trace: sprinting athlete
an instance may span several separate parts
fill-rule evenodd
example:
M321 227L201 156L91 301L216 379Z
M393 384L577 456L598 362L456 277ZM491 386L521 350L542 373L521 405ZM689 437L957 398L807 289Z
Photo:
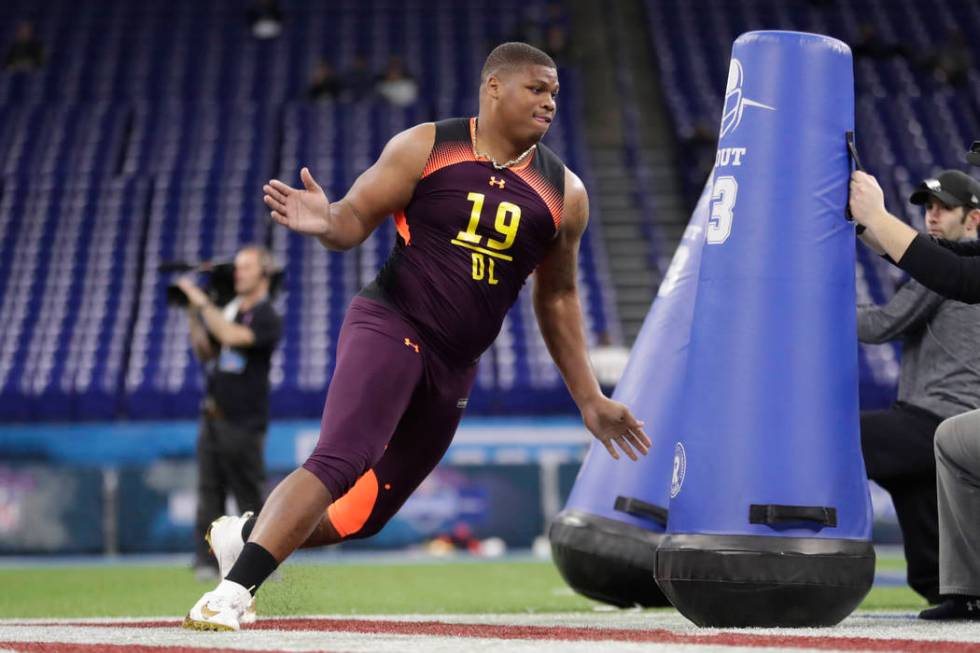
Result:
M291 230L318 238L328 249L347 250L360 245L388 215L394 215L398 234L395 247L377 278L350 303L339 337L336 366L327 394L319 442L309 459L276 487L257 518L227 517L217 520L208 534L224 580L195 604L183 623L188 628L231 631L254 619L254 592L297 547L324 545L376 534L442 458L454 435L473 383L478 357L491 345L526 279L535 271L534 306L543 337L589 430L617 460L620 449L632 460L647 453L651 442L627 407L604 396L589 366L576 281L578 247L588 219L588 198L583 184L541 140L554 118L559 87L555 63L546 53L524 43L504 43L490 52L481 74L479 116L418 125L392 137L376 163L363 173L342 200L330 202L307 168L301 170L302 190L273 179L263 190L273 219Z

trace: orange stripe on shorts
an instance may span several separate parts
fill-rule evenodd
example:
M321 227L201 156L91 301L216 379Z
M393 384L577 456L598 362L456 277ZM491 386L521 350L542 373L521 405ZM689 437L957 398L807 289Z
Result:
M363 527L370 515L376 503L379 490L378 480L373 470L369 470L360 477L347 493L328 507L327 516L334 528L341 537L346 537L357 532Z

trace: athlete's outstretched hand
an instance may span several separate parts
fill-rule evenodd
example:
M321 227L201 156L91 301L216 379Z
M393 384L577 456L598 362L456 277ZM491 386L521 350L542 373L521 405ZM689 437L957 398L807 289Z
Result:
M278 180L272 180L263 187L265 204L271 209L271 216L274 221L292 230L305 235L320 236L327 233L330 210L330 204L323 190L318 184L307 168L303 167L301 171L301 177L305 190L293 188Z
M642 429L643 423L637 420L625 405L602 396L601 398L583 408L582 415L585 425L604 446L612 457L618 460L620 456L616 449L616 445L632 460L638 460L634 449L642 455L646 455L652 442Z

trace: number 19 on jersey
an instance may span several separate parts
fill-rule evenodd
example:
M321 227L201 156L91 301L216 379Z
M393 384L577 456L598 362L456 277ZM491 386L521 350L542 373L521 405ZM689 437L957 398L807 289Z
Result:
M495 259L513 261L513 256L504 253L514 245L521 217L521 210L518 205L505 201L498 204L494 224L494 229L501 239L487 237L484 244L484 237L477 233L486 196L482 193L470 192L467 198L473 205L466 230L460 230L451 243L471 250L473 280L486 282L491 285L495 285L500 281L495 276Z

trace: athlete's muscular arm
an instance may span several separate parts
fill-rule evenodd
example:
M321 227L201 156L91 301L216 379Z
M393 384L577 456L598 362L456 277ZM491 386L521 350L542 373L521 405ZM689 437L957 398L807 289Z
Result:
M435 138L435 124L424 123L397 134L388 143L377 161L358 177L343 199L331 203L307 168L301 169L301 177L305 190L293 188L278 180L272 180L263 187L265 204L270 208L273 220L299 233L317 237L324 246L333 250L348 250L362 243L386 217L406 206L410 200L432 148Z
M613 458L619 459L614 443L633 460L637 459L634 449L645 456L651 444L642 427L626 406L603 396L589 364L580 303L576 285L578 248L588 220L588 197L580 180L566 168L565 179L565 207L560 230L550 250L536 270L533 299L538 322L547 347L558 367L587 427L604 445Z

